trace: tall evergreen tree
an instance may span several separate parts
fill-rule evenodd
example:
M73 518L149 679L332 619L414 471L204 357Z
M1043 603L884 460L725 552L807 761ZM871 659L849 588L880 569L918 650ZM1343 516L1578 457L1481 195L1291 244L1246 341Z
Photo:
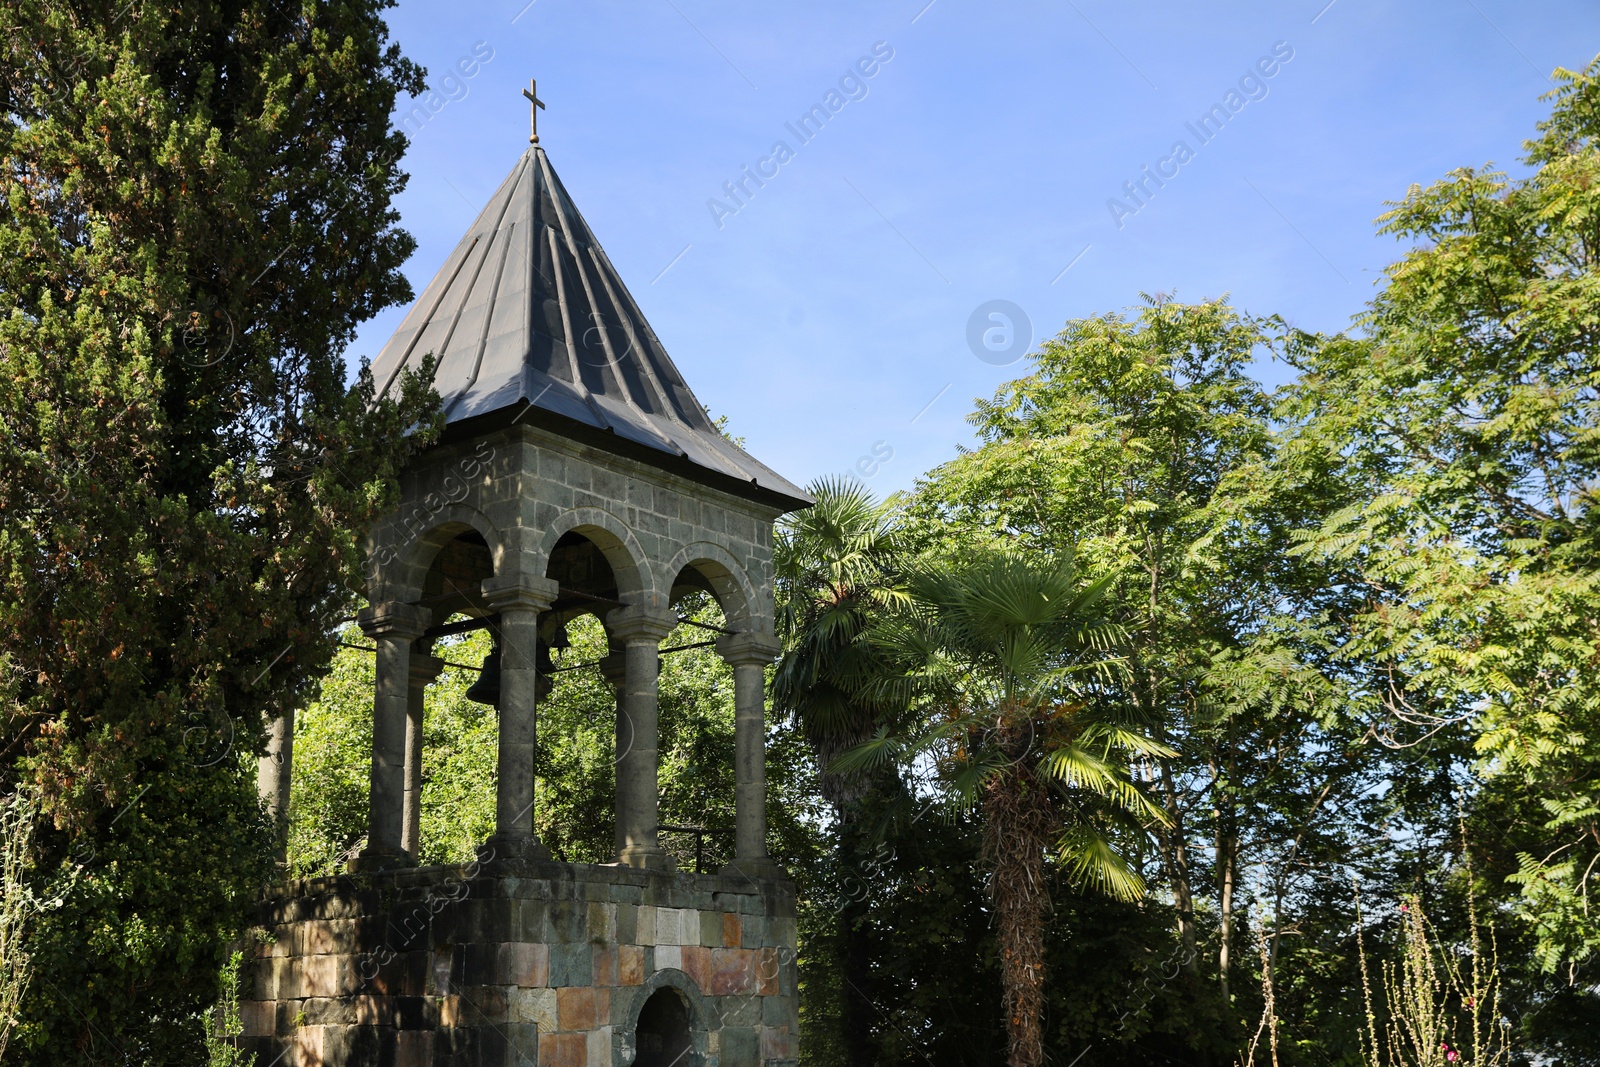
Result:
M270 866L270 835L254 794L253 764L266 720L306 698L334 650L330 635L360 586L362 528L393 499L393 477L409 446L432 433L434 400L421 379L407 380L402 400L381 400L365 366L350 388L342 356L358 322L411 295L398 269L414 244L395 224L404 139L388 122L397 94L420 92L422 72L388 42L381 0L174 0L20 0L0 8L0 344L0 680L5 782L36 786L46 821L36 839L35 869L65 901L30 936L37 971L11 1048L36 1063L195 1062L203 1055L199 1012L214 999L225 939L238 933L243 906Z

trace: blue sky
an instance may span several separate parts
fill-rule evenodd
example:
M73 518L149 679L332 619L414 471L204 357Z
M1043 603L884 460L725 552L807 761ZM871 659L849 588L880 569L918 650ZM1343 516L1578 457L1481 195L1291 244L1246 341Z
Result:
M1517 172L1522 143L1549 107L1539 99L1555 66L1582 67L1600 50L1600 4L1474 0L1118 4L1107 0L1001 4L938 0L734 4L709 0L402 0L389 22L405 53L424 65L443 105L418 124L404 165L413 177L397 205L419 248L405 269L419 292L527 145L527 78L539 79L541 144L694 391L760 458L797 482L853 470L877 493L903 488L970 440L970 403L1026 369L1018 339L1051 336L1067 320L1132 306L1142 290L1194 301L1227 293L1238 307L1328 332L1344 329L1401 248L1371 225L1385 203L1455 167L1492 162ZM350 354L375 356L404 313L397 307L364 325ZM815 104L838 109L804 143L790 127ZM733 200L724 189L748 168L772 175ZM1216 103L1228 114L1198 137L1191 127ZM1032 329L1007 316L988 318L994 300L1021 309ZM1263 380L1282 382L1283 368L1265 366ZM462 58L471 78L447 79ZM1144 180L1138 201L1124 187Z

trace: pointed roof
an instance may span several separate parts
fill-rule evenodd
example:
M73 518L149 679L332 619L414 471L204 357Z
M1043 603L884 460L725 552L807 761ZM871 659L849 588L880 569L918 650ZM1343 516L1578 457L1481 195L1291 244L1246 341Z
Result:
M403 368L416 368L430 352L439 358L434 384L442 400L448 433L465 432L520 418L714 485L792 508L812 502L806 493L734 445L717 430L687 385L554 172L541 146L530 145L373 363L377 385L387 392Z

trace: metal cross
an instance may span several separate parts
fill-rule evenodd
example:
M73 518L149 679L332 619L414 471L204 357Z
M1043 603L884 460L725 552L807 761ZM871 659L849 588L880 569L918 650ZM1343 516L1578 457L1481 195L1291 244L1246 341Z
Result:
M539 139L537 132L537 110L545 108L545 103L537 98L536 80L530 79L530 88L522 90L522 94L530 101L530 144L539 144Z

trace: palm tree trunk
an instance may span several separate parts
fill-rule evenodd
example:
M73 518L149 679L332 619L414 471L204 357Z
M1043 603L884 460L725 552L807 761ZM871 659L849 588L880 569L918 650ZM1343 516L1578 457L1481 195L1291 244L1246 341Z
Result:
M1044 856L1060 827L1049 793L1026 767L1015 766L992 780L985 789L985 850L992 872L990 890L997 922L1010 1067L1038 1067L1043 1063L1044 933L1050 902L1045 877Z

